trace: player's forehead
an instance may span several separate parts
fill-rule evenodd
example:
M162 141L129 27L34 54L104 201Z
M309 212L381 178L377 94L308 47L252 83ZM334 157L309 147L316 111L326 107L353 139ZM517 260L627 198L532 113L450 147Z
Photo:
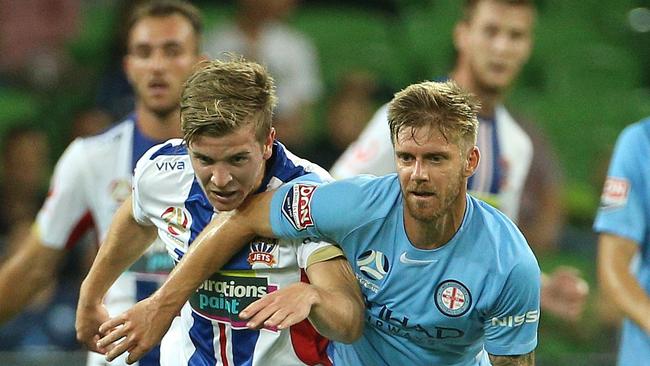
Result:
M256 137L254 125L244 125L224 134L219 135L215 135L207 133L203 133L197 134L189 144L190 151L196 154L207 155L233 155L249 151L253 148L255 148L260 144Z
M424 125L422 126L405 126L398 131L395 141L395 152L399 154L424 155L446 152L450 152L458 149L457 136L450 135L450 132L443 133L443 131L436 126L430 125Z
M141 46L147 46L151 47L162 46L172 44L187 47L197 42L196 34L189 20L178 14L171 14L163 16L150 16L144 17L135 22L129 33L128 42L129 49Z
M531 28L534 22L535 10L532 5L526 4L515 4L502 1L490 0L477 2L468 20L470 24L482 26L491 25L495 25L508 26L522 30L527 30Z

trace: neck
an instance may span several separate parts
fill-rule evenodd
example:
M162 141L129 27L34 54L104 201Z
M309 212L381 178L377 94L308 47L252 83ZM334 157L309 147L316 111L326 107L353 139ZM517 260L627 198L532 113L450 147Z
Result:
M409 215L406 207L404 207L404 220L406 233L411 243L417 248L427 250L439 248L443 246L449 242L461 226L466 207L466 190L462 190L456 199L446 212L432 220L419 220Z
M180 127L180 110L176 109L163 115L158 114L145 107L141 103L136 106L137 123L141 133L151 139L162 141L174 138L182 137L182 133Z
M491 118L494 114L496 106L502 103L503 97L503 92L498 89L485 87L472 76L469 67L463 67L457 66L451 74L451 78L463 89L475 95L481 103L481 109L479 112L479 116L485 118Z

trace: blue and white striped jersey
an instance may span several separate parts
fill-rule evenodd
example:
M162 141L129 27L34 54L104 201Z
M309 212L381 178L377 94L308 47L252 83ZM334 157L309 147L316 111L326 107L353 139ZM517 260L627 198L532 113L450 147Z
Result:
M306 279L304 270L309 264L341 255L340 249L327 243L280 240L269 238L256 238L235 255L223 269L204 282L181 311L181 332L170 337L161 347L161 363L172 365L301 365L330 364L326 351L329 342L318 334L307 320L285 330L279 331L274 329L248 330L238 315L246 306L266 294L293 283ZM134 177L133 204L134 218L143 225L155 225L160 239L165 242L169 254L176 261L180 260L196 237L216 213L204 193L194 175L187 149L182 140L176 139L150 149L138 163ZM280 143L274 142L272 157L268 161L260 191L277 188L285 182L306 175L318 181L326 181L331 179L328 173L319 167L290 153Z

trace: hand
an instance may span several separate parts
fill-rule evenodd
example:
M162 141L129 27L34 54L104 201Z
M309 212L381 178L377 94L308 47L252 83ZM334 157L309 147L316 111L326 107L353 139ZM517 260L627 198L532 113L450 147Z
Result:
M106 348L106 358L109 362L128 351L127 364L133 364L159 343L169 328L175 316L175 311L169 314L162 311L154 297L150 297L139 302L125 312L103 323L99 329L105 336L98 341L98 348Z
M541 309L567 321L575 321L579 320L582 314L589 290L588 284L581 278L579 273L575 268L569 267L560 267L543 281L541 293Z
M106 349L97 347L97 343L102 335L99 330L101 324L109 319L108 313L104 305L100 303L89 305L84 305L80 303L77 308L75 327L77 340L82 343L91 351L103 354L105 354Z
M295 283L287 287L270 293L260 299L252 303L239 313L239 317L243 319L249 319L247 326L252 329L258 329L263 327L270 328L285 329L305 319L309 316L312 307L317 301L319 295L317 290L312 285L305 283Z

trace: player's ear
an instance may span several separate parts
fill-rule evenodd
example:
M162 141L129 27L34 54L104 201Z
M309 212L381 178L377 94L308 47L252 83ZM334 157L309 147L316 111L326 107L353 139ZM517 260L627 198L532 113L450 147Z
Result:
M467 29L468 25L465 21L461 21L456 23L453 32L453 40L454 46L457 51L462 49L465 47L467 35Z
M265 160L270 158L272 154L273 146L273 141L274 143L276 133L274 128L272 127L271 126L269 133L266 138L264 143L263 150L263 157Z
M467 151L465 155L464 162L464 167L463 172L465 177L469 177L474 174L478 166L480 159L480 152L477 146L473 145Z

